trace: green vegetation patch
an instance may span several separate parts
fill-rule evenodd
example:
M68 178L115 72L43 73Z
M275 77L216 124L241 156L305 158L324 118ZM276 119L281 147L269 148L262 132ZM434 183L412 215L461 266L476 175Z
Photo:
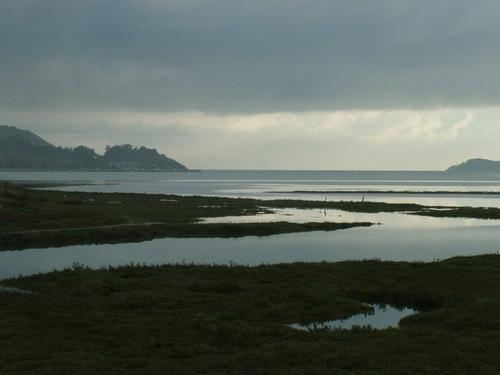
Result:
M175 238L231 238L249 236L266 236L289 233L317 231L331 231L356 227L367 227L374 224L368 222L350 223L333 223L329 222L319 223L314 222L304 223L276 222L268 222L264 223L243 223L239 224L227 223L211 223L207 224L187 223L174 223L139 225L122 225L87 228L71 228L58 230L0 233L0 249L19 250L29 248L55 247L82 244L122 243L143 241L166 237Z
M202 217L249 215L266 212L252 200L194 196L181 196L150 194L105 193L88 193L25 189L16 185L2 184L0 188L0 232L6 232L30 230L78 228L91 226L125 224L140 224L157 222L168 223L195 223Z
M500 208L490 207L453 207L455 208L439 209L426 209L421 211L411 212L415 215L437 217L467 218L486 219L500 219Z
M30 290L33 294L0 293L0 362L3 374L97 373L102 374L333 374L497 374L500 367L500 255L453 258L442 262L418 263L370 261L308 264L302 263L253 267L176 265L152 267L129 266L95 271L77 266L71 270L4 281L4 285ZM401 329L374 330L366 329L304 332L291 329L286 325L296 322L307 323L342 318L367 310L360 301L385 303L416 308L422 312L401 320Z
M266 207L273 208L288 208L311 209L321 208L322 209L335 209L352 212L369 213L392 212L421 211L432 207L429 207L411 203L392 203L363 201L314 201L302 200L280 199L278 200L267 200L262 202Z
M269 208L262 208L263 201L251 199L237 199L216 197L113 193L86 193L43 190L32 190L10 184L1 184L0 189L0 250L52 247L81 244L117 243L142 241L165 237L227 237L260 236L297 232L316 231L327 231L373 225L367 222L351 223L295 223L283 222L224 224L201 224L199 218L210 217L252 215L270 212Z

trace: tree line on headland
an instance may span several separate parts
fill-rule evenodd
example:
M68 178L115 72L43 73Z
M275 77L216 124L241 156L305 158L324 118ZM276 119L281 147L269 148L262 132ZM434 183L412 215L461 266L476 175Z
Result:
M85 146L71 147L57 147L44 140L32 132L12 127L0 125L0 168L5 169L54 169L63 170L67 169L108 170L150 170L173 171L187 171L186 167L180 163L160 153L156 150L144 147L135 147L129 144L111 146L107 146L104 154L100 155L90 148Z

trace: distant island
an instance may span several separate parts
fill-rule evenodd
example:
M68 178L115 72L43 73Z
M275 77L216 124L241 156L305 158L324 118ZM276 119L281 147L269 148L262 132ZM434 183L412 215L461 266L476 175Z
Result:
M482 173L491 172L500 172L500 161L495 161L486 159L476 158L474 159L470 159L460 164L452 166L446 170L449 172L484 172Z
M78 146L74 148L54 146L31 131L21 129L11 126L0 125L0 169L46 169L69 170L81 169L90 170L160 171L188 171L187 167L173 159L161 154L157 150L144 147L135 147L129 144L111 146L107 146L104 155L99 155L92 149L85 146Z

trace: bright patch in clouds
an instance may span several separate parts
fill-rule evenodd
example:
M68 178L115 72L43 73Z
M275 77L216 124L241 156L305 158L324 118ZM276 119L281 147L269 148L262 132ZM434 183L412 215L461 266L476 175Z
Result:
M7 121L33 129L55 144L68 145L88 144L101 152L107 144L129 143L152 146L194 168L336 169L440 169L469 157L480 156L494 158L498 156L491 132L499 131L494 119L500 117L500 107L482 108L427 110L392 110L279 112L275 113L243 114L225 114L194 112L161 113L157 112L15 113ZM444 155L436 165L436 153ZM469 137L464 144L464 133ZM52 131L45 132L49 125ZM471 149L470 144L478 145Z
M461 131L471 124L473 117L471 111L454 111L447 110L443 111L434 111L430 112L426 111L396 113L392 113L387 116L384 116L386 121L394 125L385 126L380 135L375 138L379 141L386 142L401 140L423 140L427 142L445 142L453 139L457 137ZM455 112L465 112L462 114ZM457 116L462 117L457 119Z

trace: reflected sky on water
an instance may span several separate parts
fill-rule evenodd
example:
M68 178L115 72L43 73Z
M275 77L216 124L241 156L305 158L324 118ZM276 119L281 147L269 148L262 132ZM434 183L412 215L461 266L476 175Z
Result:
M314 210L282 209L270 214L253 217L230 217L210 219L211 222L289 221L293 222L324 221L345 222L368 221L382 224L367 228L355 228L330 232L317 232L286 234L259 238L249 237L230 239L160 239L138 243L73 246L56 248L0 252L0 279L65 268L77 263L95 268L133 263L156 264L189 262L200 263L235 263L253 265L264 263L334 261L378 258L390 260L429 261L460 255L495 253L500 250L500 222L496 220L434 218L395 213L370 214L346 212L338 210ZM331 189L379 189L421 190L500 191L500 175L453 175L440 172L390 172L266 171L213 171L185 173L113 172L10 172L0 171L0 179L32 181L57 181L101 184L64 188L68 190L123 192L194 194L240 196L250 196L258 198L271 198L267 192L272 190ZM413 202L437 205L499 206L500 196L456 196L379 196L375 197L367 196L365 200ZM325 195L292 195L296 198L325 200ZM353 200L361 199L361 194L351 196ZM349 196L341 196L341 200L349 200ZM276 194L282 199L287 195ZM336 199L329 194L328 200Z

